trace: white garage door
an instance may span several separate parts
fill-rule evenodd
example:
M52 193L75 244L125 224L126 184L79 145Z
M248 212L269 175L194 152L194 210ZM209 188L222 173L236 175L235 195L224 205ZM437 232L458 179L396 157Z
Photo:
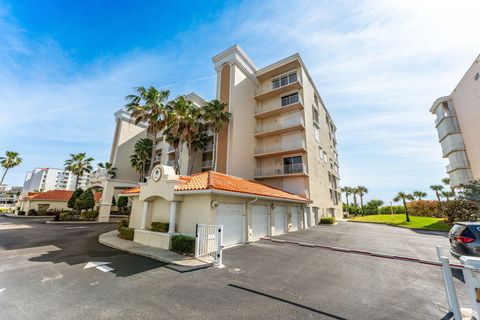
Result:
M268 207L264 205L263 206L259 205L251 206L251 220L252 236L252 240L255 241L260 238L268 235Z
M291 210L291 222L292 226L291 231L294 231L299 229L300 228L300 224L302 211L300 207L292 207Z
M277 235L282 234L287 232L288 220L288 208L285 206L276 206L274 210L275 218L275 234Z
M243 204L234 204L220 203L216 210L216 224L223 225L224 232L223 237L223 244L225 247L230 246L237 244L242 243L243 225L243 218L244 208L245 208Z

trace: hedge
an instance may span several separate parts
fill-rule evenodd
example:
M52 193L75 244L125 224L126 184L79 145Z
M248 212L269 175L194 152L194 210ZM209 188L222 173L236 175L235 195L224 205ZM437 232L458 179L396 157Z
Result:
M325 217L320 219L320 224L334 224L335 222L335 218L333 217Z
M60 221L69 221L73 219L72 213L68 211L66 212L61 212L59 216Z
M438 201L434 200L419 200L415 201L407 202L407 207L410 215L415 216L419 216L439 218L443 218L444 215L441 209L441 205Z
M169 229L169 223L163 222L152 222L151 225L151 230L157 232L167 233Z
M25 216L25 211L21 210L20 211L19 210L17 214L21 216Z
M117 230L119 231L118 236L118 237L123 239L132 241L134 237L134 228L125 227L121 227Z
M444 212L445 216L449 223L452 223L458 221L479 221L480 217L479 209L475 203L470 201L464 200L451 200L442 203L442 208Z
M187 254L194 254L195 252L195 238L190 236L180 235L173 235L171 239L171 251L180 252L178 253Z
M82 219L89 221L95 221L98 216L99 212L97 211L86 211L81 213Z
M129 224L127 220L122 220L118 222L117 225L117 230L121 230L119 229L123 227L128 227Z
M34 209L30 209L29 211L28 209L28 215L31 216L38 216L38 211Z

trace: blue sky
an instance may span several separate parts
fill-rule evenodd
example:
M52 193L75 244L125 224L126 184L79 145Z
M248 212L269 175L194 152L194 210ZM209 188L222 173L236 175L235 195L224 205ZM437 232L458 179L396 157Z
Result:
M445 165L433 125L434 117L427 111L438 96L448 95L480 52L480 38L477 33L480 2L476 1L286 1L196 1L165 4L159 1L0 1L0 154L9 149L20 152L25 162L7 175L6 184L21 185L27 170L37 167L61 167L70 153L86 152L99 162L108 160L114 127L113 113L125 104L124 98L136 86L154 86L171 90L173 97L193 90L210 99L215 97L215 73L210 57L236 43L242 46L257 66L261 67L297 52L301 54L337 126L342 185L365 185L370 190L367 199L378 198L389 201L397 191L426 190L445 176Z

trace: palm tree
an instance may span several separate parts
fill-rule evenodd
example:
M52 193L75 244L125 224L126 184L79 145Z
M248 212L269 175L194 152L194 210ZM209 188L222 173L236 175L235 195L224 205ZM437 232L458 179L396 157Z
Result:
M95 159L86 156L86 153L79 153L77 154L70 154L70 159L66 160L64 165L66 170L71 172L76 175L75 190L78 188L79 181L82 176L86 173L90 173L93 168L91 164Z
M367 204L367 207L372 207L376 209L378 215L379 208L383 206L384 202L384 201L376 199L372 199L374 200L370 200Z
M347 186L346 186L342 188L341 189L341 190L345 195L346 200L347 208L349 208L349 196L350 196L352 192L352 188Z
M427 196L427 193L426 193L422 191L415 191L411 194L419 200L417 201L421 201L422 199L423 198Z
M406 202L408 200L412 200L414 199L412 195L403 192L399 192L394 198L393 201L398 202L402 200L405 211L406 218L406 222L410 222L410 220Z
M107 174L111 175L112 178L115 178L116 176L116 174L117 168L112 165L111 163L107 162L103 163L99 163L97 164L99 168L105 169L107 172Z
M8 170L21 164L22 160L23 160L19 155L19 153L12 151L6 151L5 153L5 157L0 157L0 164L5 170L0 181L0 185L2 185L5 177L8 171Z
M454 193L454 189L451 185L451 183L450 185L451 179L448 177L446 177L441 180L444 185L450 188L451 192Z
M192 173L194 164L195 162L195 158L196 152L203 149L209 141L208 135L206 130L203 127L203 129L197 132L192 134L191 139L190 147L191 149L191 155L189 173L190 174Z
M223 128L226 123L228 123L231 117L231 112L226 111L227 105L226 103L222 103L218 100L214 99L205 104L202 108L202 118L204 121L207 130L211 130L214 135L214 146L218 145L217 144L218 138L218 134ZM216 165L216 148L214 148L213 161L212 166L215 171Z
M362 213L362 215L364 215L363 198L363 197L367 192L368 194L368 189L366 187L362 186L358 186L356 189L358 194L360 198L361 207Z
M150 155L151 155L153 147L153 143L151 139L147 138L139 139L135 144L134 149L134 153L130 157L130 163L133 168L139 173L139 181L144 183L145 176L148 171L151 161Z
M447 202L448 201L455 196L455 193L451 191L442 191L441 193L444 198L445 198Z
M355 208L357 208L357 201L358 189L356 188L352 188L351 191L353 195L354 205Z
M166 107L169 103L167 102L170 92L167 90L158 90L152 86L148 88L142 87L135 88L137 95L129 95L125 98L130 102L126 105L127 111L131 112L131 119L135 124L144 123L147 125L147 132L154 141L157 136L157 134L163 130L169 121ZM149 167L149 172L153 167L155 152L155 148L152 148L150 156Z
M443 186L441 185L431 185L430 188L431 190L435 191L436 196L439 202L441 203L441 193L443 189Z

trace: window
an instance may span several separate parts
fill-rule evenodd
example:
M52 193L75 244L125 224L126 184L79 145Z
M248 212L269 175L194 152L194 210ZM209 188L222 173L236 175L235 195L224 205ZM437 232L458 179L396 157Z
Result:
M316 106L318 106L318 97L314 92L314 101Z
M295 103L297 103L299 100L298 92L294 93L284 96L281 97L281 106L286 106Z
M285 86L291 83L298 81L297 73L295 72L288 74L276 79L272 80L272 88L275 89L280 87Z
M293 156L295 157L291 157L283 158L284 172L285 174L292 173L299 173L303 172L303 166L302 157L300 156Z
M314 137L317 142L320 142L320 130L317 124L314 121Z
M317 109L313 104L312 106L312 117L314 122L318 123L319 119L319 113Z
M319 147L320 159L323 160L323 151L322 147Z

